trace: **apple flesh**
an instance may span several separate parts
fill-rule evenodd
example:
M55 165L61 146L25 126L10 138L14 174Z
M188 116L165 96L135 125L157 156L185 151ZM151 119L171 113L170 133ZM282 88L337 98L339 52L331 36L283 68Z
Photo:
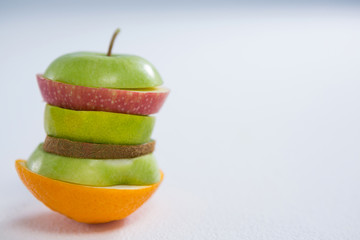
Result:
M94 88L67 84L54 81L44 78L42 75L38 74L37 79L40 90L43 97L44 101L52 105L68 109L90 111L101 111L121 113L140 115L148 115L157 113L160 109L165 101L169 93L169 90L165 88L157 88L141 90L126 90L102 88Z
M149 142L155 122L155 118L150 116L142 116L118 113L114 113L97 111L76 111L57 107L46 104L45 111L45 130L47 134L52 137L63 138L75 141L95 143L116 144L125 144L130 145L143 144Z
M45 152L40 144L30 157L26 163L27 168L32 171L43 176L62 181L92 186L134 185L148 185L160 181L160 172L157 165L155 157L151 154L141 156L136 158L126 159L109 159L105 160L91 159L82 159L65 157Z
M114 54L108 57L106 54L86 52L77 52L61 56L52 62L44 73L44 77L56 81L76 85L90 87L115 88L125 89L128 88L149 88L162 85L162 80L158 72L152 64L146 60L140 57L131 55L120 55Z

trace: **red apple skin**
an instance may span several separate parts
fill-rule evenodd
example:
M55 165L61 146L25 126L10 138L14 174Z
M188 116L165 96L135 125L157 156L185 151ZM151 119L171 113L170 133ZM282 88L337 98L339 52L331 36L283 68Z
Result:
M169 93L169 89L163 88L156 88L157 90L142 91L101 88L96 88L73 85L59 82L44 78L41 74L36 75L39 87L44 100L46 102L51 105L74 110L95 111L101 111L139 115L149 115L157 113L160 109L165 101Z

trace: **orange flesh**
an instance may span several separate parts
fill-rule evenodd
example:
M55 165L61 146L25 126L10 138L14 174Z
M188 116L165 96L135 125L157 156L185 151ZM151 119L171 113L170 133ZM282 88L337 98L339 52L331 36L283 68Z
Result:
M123 219L139 208L155 191L163 180L163 174L161 171L161 179L158 183L151 185L128 188L127 186L97 187L86 186L68 183L48 178L37 174L27 169L24 160L16 160L15 165L16 169L23 183L33 195L51 209L79 222L88 223L101 223Z

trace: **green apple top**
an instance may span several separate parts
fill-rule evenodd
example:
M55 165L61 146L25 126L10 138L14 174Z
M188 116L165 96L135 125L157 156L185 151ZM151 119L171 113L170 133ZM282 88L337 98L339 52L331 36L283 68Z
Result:
M108 54L85 52L79 52L67 54L59 57L52 62L44 73L44 77L56 81L74 85L85 86L85 87L126 89L133 88L150 88L162 85L163 82L158 72L152 64L146 60L140 57L132 55L111 55L111 51L114 39L119 31L118 29L112 38L109 49Z

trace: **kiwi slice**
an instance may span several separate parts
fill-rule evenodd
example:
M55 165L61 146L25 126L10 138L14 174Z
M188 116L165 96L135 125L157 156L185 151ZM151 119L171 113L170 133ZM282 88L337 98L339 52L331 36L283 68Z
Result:
M63 156L67 157L89 159L126 159L133 158L152 153L155 147L155 141L153 140L147 143L136 145L126 145L106 144L102 144L82 142L74 141L66 139L58 138L47 136L43 145L43 150L46 152Z

